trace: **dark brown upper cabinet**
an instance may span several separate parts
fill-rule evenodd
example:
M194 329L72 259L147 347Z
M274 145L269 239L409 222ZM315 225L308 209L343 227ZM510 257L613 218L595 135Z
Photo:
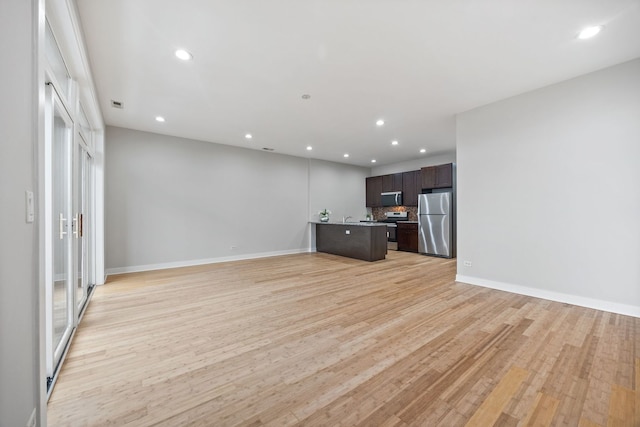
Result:
M396 174L382 175L382 192L403 191L403 173L394 173Z
M366 207L382 207L381 193L386 192L399 191L403 191L403 204L406 206L417 206L417 198L423 189L452 188L454 180L453 173L453 163L422 168L421 170L391 174L366 178Z
M421 169L421 177L422 189L427 189L446 188L453 187L453 165L450 163L441 165L426 167Z
M404 172L402 175L403 185L402 189L403 193L403 204L406 206L417 206L417 199L420 192L421 186L421 171L419 170L414 171Z
M383 185L383 176L367 177L366 180L366 207L382 207L381 196Z
M447 188L453 186L453 166L450 162L449 164L440 165L436 166L436 188Z

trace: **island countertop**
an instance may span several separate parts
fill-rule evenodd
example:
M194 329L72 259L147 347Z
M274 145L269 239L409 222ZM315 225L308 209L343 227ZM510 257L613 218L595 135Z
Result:
M367 261L375 261L385 259L387 251L387 229L386 224L382 223L330 222L323 222L311 221L315 226L315 231L316 251L354 258Z
M364 226L368 227L377 226L382 226L386 227L387 225L386 223L372 222L346 222L344 223L339 221L333 222L310 221L309 222L309 223L316 224L327 224L331 225L350 226Z

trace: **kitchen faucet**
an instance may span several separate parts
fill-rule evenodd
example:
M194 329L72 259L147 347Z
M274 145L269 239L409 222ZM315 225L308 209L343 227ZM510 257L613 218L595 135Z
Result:
M352 216L348 216L344 217L343 215L343 223L346 223L348 219L353 218Z

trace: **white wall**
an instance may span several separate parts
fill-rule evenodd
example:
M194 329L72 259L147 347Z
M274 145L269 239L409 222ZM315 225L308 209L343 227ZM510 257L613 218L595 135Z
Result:
M310 219L317 221L319 217L318 212L326 208L332 212L330 221L342 221L343 217L352 216L354 221L364 219L367 212L365 205L365 180L369 173L369 169L360 167L319 160L310 160L309 174L310 178L309 194L310 200Z
M371 176L375 176L418 170L425 167L456 162L456 154L454 150L453 152L441 153L433 155L429 155L408 161L386 165L376 166L371 169Z
M0 70L0 163L0 286L0 427L25 426L34 408L39 405L38 306L38 247L36 223L25 223L25 190L34 191L37 199L36 183L37 115L37 93L35 51L36 16L37 2L21 0L3 0L0 4L0 51L4 53Z
M107 126L105 139L106 163L106 264L108 273L148 269L307 251L311 246L308 220L317 219L317 210L327 207L339 215L365 215L364 180L370 170L327 162L311 161L307 159Z
M640 316L640 58L632 61L460 114L457 120L458 211L458 280ZM472 261L472 267L465 267L462 261Z

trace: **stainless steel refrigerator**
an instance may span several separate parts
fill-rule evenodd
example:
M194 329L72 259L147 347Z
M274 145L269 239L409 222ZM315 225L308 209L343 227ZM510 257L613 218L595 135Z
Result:
M419 194L418 199L419 247L419 252L423 254L432 255L450 258L454 256L453 225L452 192L444 192L442 193Z

